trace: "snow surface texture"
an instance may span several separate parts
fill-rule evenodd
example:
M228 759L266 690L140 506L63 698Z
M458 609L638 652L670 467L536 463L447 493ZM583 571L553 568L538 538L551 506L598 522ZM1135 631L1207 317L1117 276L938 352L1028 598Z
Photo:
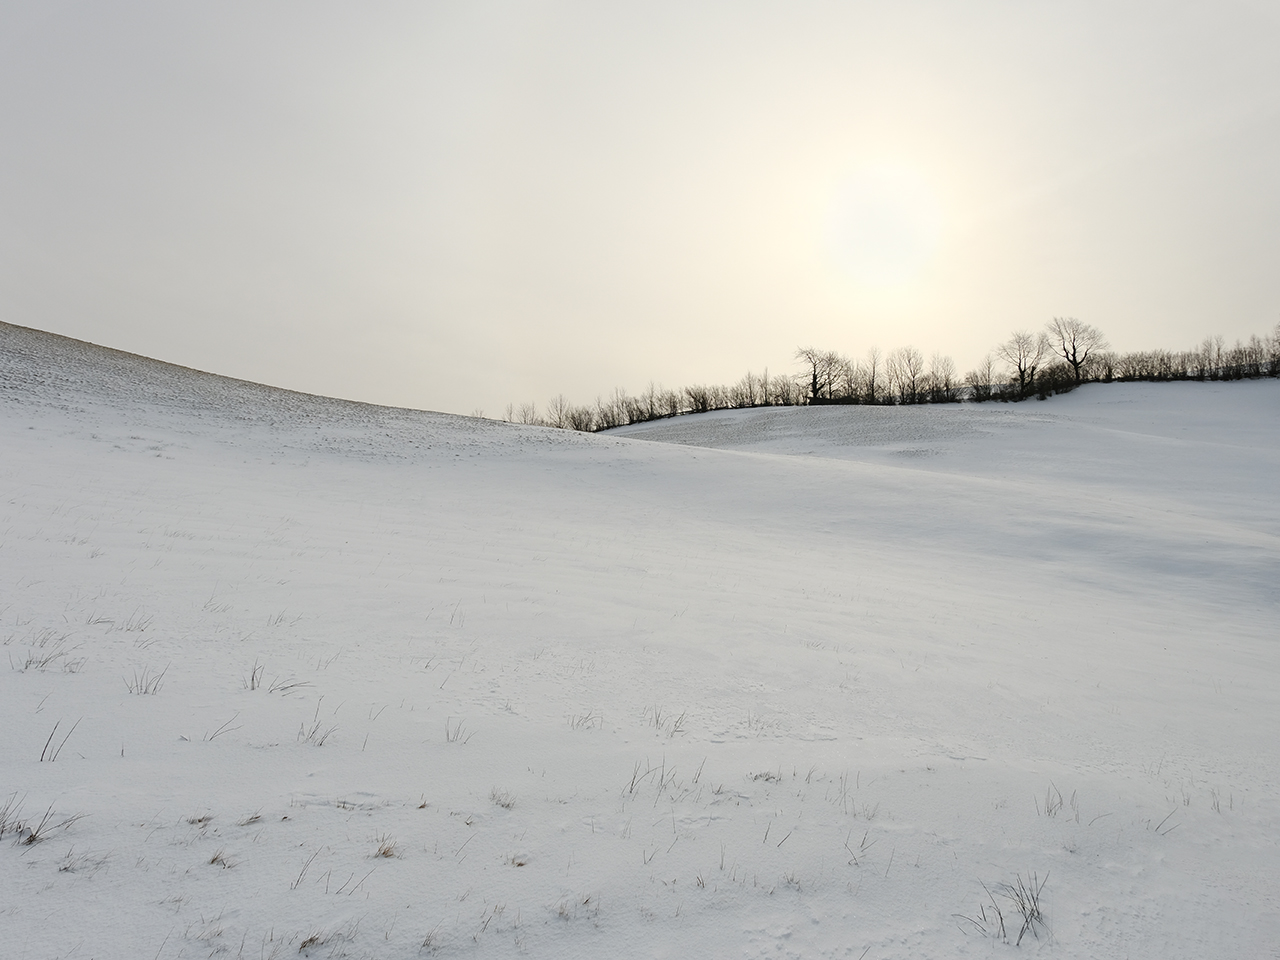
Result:
M592 436L303 396L187 370L17 327L0 324L0 952L7 958L528 956L533 957L1280 957L1280 649L1280 382L1092 386L1043 403L903 409L825 408L715 413ZM1020 884L1040 892L1029 924L1014 899Z

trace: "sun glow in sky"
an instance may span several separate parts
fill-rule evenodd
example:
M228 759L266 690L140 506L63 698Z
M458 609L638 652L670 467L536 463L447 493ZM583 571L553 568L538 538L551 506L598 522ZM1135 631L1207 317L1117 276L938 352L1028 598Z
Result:
M885 164L860 168L848 180L832 204L828 238L831 255L837 266L858 287L885 293L900 293L917 288L936 251L942 226L942 213L939 201L926 181L908 166Z
M735 381L748 369L786 369L798 344L855 354L907 345L951 355L963 372L1012 331L1070 314L1102 328L1118 349L1187 346L1215 332L1231 339L1271 329L1280 313L1280 6L1270 0L1041 4L904 2L672 3L500 2L354 5L320 2L189 4L67 1L0 8L0 318L227 374L320 393L463 413L563 394L582 403L620 387Z

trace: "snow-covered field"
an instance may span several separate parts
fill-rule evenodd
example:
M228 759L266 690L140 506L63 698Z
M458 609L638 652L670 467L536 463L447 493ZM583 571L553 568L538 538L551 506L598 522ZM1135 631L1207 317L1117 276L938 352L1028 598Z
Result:
M7 958L442 957L1280 957L1280 382L1098 386L1041 403L888 409L812 408L707 414L592 436L309 397L203 374L0 324L0 954ZM1027 925L1010 892L1036 887L1043 921Z

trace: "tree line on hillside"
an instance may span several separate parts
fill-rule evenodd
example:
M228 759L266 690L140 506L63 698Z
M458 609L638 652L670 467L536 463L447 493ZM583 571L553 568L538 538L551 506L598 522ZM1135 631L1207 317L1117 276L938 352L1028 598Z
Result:
M732 385L693 385L673 390L653 386L635 397L620 389L588 406L573 405L561 394L551 400L542 414L533 403L507 406L506 421L584 431L595 431L686 414L750 407L843 404L899 405L929 403L1020 401L1033 396L1043 399L1089 382L1198 380L1228 380L1280 376L1280 322L1270 334L1227 346L1221 336L1208 337L1197 347L1184 351L1154 350L1115 354L1100 329L1068 316L1051 320L1041 332L1017 331L988 354L977 367L960 378L950 357L936 353L928 359L915 347L902 347L885 354L873 346L861 359L851 359L835 351L801 347L794 356L803 369L799 374L748 373Z

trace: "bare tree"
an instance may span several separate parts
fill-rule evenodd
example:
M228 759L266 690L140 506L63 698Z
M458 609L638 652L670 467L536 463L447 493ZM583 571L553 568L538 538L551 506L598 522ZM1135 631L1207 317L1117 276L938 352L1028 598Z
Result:
M1218 379L1221 374L1221 368L1223 364L1224 339L1220 334L1206 338L1203 342L1200 349L1204 359L1205 374L1212 379Z
M955 401L957 392L956 372L954 363L950 357L935 353L930 361L929 384L930 401L935 403Z
M657 419L659 415L659 411L658 390L653 381L650 381L647 389L641 397L643 403L644 419L647 421Z
M794 357L801 361L808 367L809 399L830 398L833 393L833 388L839 378L841 369L846 361L838 353L831 351L820 351L812 347L798 349Z
M813 347L797 348L795 358L809 366L809 395L811 399L816 399L820 395L823 358L822 352Z
M1082 383L1082 372L1093 354L1106 349L1109 345L1105 337L1100 330L1075 318L1066 317L1054 319L1046 326L1053 350L1070 366L1077 384Z
M1109 351L1099 351L1091 356L1089 361L1087 375L1089 379L1097 381L1110 382L1114 379L1116 367L1116 355ZM1188 353L1189 357L1194 355Z
M839 383L839 390L841 396L855 402L861 399L862 393L862 385L864 381L864 373L861 365L847 359L842 359Z
M863 381L865 388L865 398L867 403L874 404L878 402L878 390L881 385L882 363L882 355L878 347L874 346L868 349L863 369L864 373Z
M596 421L598 429L609 429L622 425L625 421L625 392L620 388L616 388L613 399L605 400L598 397L596 401L597 412Z
M592 432L600 427L596 417L596 410L590 406L576 406L570 405L565 416L565 428L585 432Z
M1264 341L1256 335L1251 335L1249 342L1240 346L1241 360L1244 375L1250 377L1256 377L1261 375L1267 363L1267 347Z
M825 353L812 347L798 349L795 357L808 367L807 374L809 399L816 399L820 397L825 384L826 366Z
M954 401L963 395L951 358L935 353L926 368L921 352L910 346L894 350L886 357L873 346L859 364L835 352L804 348L795 354L808 368L799 376L746 373L735 385L693 385L674 391L650 383L647 390L634 398L621 389L591 405L576 407L561 394L550 401L544 417L533 403L506 406L506 421L583 430L598 430L686 413L758 405L800 405L809 402L917 403ZM1110 353L1101 332L1073 318L1055 318L1042 333L1016 332L962 379L971 400L1022 399L1037 394L1043 398L1087 380L1169 380L1280 377L1280 323L1263 336L1255 335L1228 348L1222 336L1207 337L1201 344L1187 351L1151 350L1122 354ZM1008 363L1008 379L1003 378L996 364Z
M739 382L730 388L730 395L731 405L736 408L757 406L761 404L761 382L754 374L748 371Z
M549 401L546 425L556 428L565 429L569 428L570 417L572 406L563 394L559 394Z
M803 386L791 377L774 375L770 380L769 392L765 400L769 405L786 406L800 405L803 401L804 395Z
M1017 382L1019 397L1026 397L1034 381L1036 370L1051 351L1049 340L1045 334L1034 334L1024 331L1016 331L1009 340L997 347L996 356L1008 364Z
M915 403L919 402L925 367L923 355L915 347L904 347L891 352L887 362L887 369L898 395L900 403Z
M684 388L684 393L692 412L697 413L710 411L712 401L710 388L704 385L692 385Z
M907 378L910 403L917 403L922 401L926 367L923 355L917 348L908 346L901 349L902 365Z
M896 351L891 351L886 357L884 365L884 382L885 388L882 393L885 403L893 403L895 395L900 392L900 384L902 377L898 357Z
M980 402L990 400L994 396L996 375L994 358L988 353L976 369L966 374L965 381L970 390L970 398Z

